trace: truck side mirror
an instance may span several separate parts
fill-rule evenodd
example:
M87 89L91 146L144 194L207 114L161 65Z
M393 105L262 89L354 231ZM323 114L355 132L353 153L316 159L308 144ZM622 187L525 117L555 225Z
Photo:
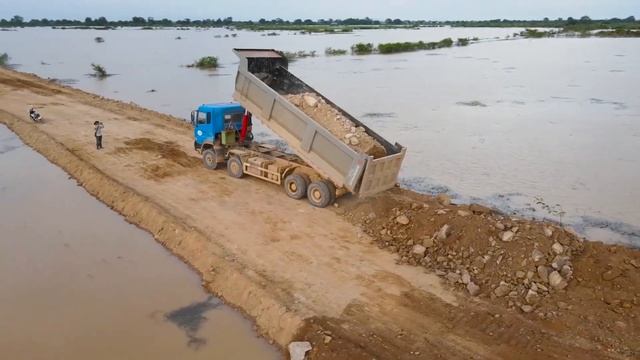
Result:
M194 126L195 126L196 115L196 111L195 110L191 112L191 125Z

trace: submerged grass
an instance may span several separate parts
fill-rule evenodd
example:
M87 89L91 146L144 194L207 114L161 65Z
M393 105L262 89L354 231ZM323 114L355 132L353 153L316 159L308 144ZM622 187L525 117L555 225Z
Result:
M316 57L318 52L314 51L298 51L296 52L282 52L281 54L290 61L294 61L301 58Z
M100 79L106 78L109 75L105 67L101 65L93 63L91 65L93 72L93 74L92 75Z
M193 67L201 69L214 69L218 68L219 64L218 62L218 58L214 56L205 56L197 60L193 63L189 65L186 66L189 67Z
M348 51L344 49L336 49L329 47L325 49L325 55L329 56L333 56L346 55Z
M10 58L7 53L4 53L0 54L0 67L6 67Z
M374 45L371 43L356 43L358 44L354 44L351 48L352 53L358 55L362 55L369 54L373 53L374 49Z
M405 52L409 52L421 50L430 50L451 47L453 46L453 40L450 38L446 38L436 42L422 42L424 41L413 42L382 43L378 45L377 49L380 54L388 54Z

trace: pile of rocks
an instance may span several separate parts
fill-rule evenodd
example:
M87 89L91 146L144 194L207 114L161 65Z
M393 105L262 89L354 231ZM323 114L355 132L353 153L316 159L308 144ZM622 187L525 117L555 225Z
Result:
M341 112L332 106L326 103L324 99L316 94L310 93L301 93L303 94L287 95L289 101L308 115L334 135L339 138L346 144L357 151L363 152L376 158L386 156L386 150L379 142L367 134L365 128L358 126L352 121L344 116Z

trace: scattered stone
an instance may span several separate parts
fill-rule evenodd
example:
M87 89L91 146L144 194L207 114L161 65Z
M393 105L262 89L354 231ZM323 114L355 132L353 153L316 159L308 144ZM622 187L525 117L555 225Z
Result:
M443 193L436 195L436 199L438 202L439 203L444 206L447 206L451 204L451 199L449 195Z
M437 239L440 240L446 240L449 236L451 232L450 227L448 224L445 224L439 231L437 235Z
M621 321L615 321L615 324L617 328L621 329L625 329L627 327L626 323L625 323Z
M519 231L519 227L517 226L513 227L512 226L511 231L515 234Z
M407 225L411 222L410 221L408 217L404 215L400 215L395 219L397 223L401 224L402 225Z
M500 222L497 222L495 225L495 226L497 229L502 231L506 229L505 225Z
M417 203L412 203L411 205L411 209L414 210L418 209L419 207L420 209L420 205Z
M304 360L305 358L306 352L312 349L312 347L310 343L306 341L302 342L291 342L288 347L288 348L290 355L290 359L293 360Z
M569 258L570 257L557 255L553 260L551 265L552 265L553 268L557 270L561 269L564 265L570 264L569 259Z
M523 305L519 308L525 313L529 313L533 311L534 310L533 306L529 305Z
M565 288L568 284L564 278L556 271L554 271L549 274L548 280L550 285L555 289L560 290Z
M629 264L630 264L636 268L640 269L640 261L636 261L635 259L631 259L630 261L629 259Z
M509 283L501 282L499 286L495 289L494 290L494 294L498 297L503 297L509 293L511 291Z
M325 345L330 343L332 341L332 337L328 335L324 335L323 341Z
M553 252L557 254L558 255L562 254L564 251L564 247L559 243L557 242L553 244L551 248Z
M545 236L550 237L553 235L553 231L550 227L546 227L545 226L544 231Z
M544 282L548 282L549 272L549 268L543 265L541 265L537 267L537 272L540 279Z
M545 256L540 250L536 249L535 249L532 251L531 258L533 261L533 262L537 262L544 259L545 257Z
M517 271L515 274L516 278L521 279L525 278L526 274L524 271Z
M360 142L357 137L354 136L349 139L349 143L354 146L359 145Z
M466 217L471 215L473 214L469 211L465 210L459 210L458 209L457 214L462 217Z
M462 273L461 279L462 283L466 285L470 283L471 282L471 278L469 273L467 272L469 271L464 270Z
M445 210L437 210L436 213L438 215L446 215L447 213L447 211Z
M481 205L476 204L472 204L469 206L469 210L473 213L478 215L489 214L493 211L489 208Z
M480 293L480 287L473 282L469 282L467 285L467 289L470 295L475 297L476 296Z
M450 272L444 277L451 283L457 283L461 278L460 274L454 273L455 272Z
M563 277L563 278L567 279L571 277L573 273L572 269L570 265L565 265L561 268L560 273Z
M501 234L501 240L504 242L508 242L512 241L515 235L512 231L506 231Z
M606 281L610 281L613 280L622 275L622 271L620 269L613 267L603 273L602 274L602 279Z
M430 237L428 237L423 240L422 245L426 248L430 248L434 246L435 244L434 239Z
M567 303L560 301L557 304L558 308L564 310L568 309L569 307L569 305Z
M303 99L307 106L312 107L316 107L318 103L318 100L312 96L306 95L305 96L304 94Z
M540 298L537 292L531 289L526 293L525 300L528 304L536 304L540 299Z
M426 251L426 247L418 244L413 246L412 253L421 257L424 257L424 255Z

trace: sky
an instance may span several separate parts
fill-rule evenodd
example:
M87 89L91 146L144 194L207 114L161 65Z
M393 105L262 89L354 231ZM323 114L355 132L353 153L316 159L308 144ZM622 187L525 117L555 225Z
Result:
M322 18L370 17L374 19L398 18L420 20L474 20L504 18L509 19L534 19L568 17L578 18L585 15L595 18L627 17L632 15L640 19L640 0L234 0L228 1L210 0L12 0L0 0L0 18L7 19L19 14L28 20L33 18L66 19L83 19L87 17L97 18L103 16L110 20L129 19L133 16L152 17L157 19L166 18L174 20L188 18L192 19L215 18L231 16L237 20L250 20L280 18L291 20L299 18L316 20Z

